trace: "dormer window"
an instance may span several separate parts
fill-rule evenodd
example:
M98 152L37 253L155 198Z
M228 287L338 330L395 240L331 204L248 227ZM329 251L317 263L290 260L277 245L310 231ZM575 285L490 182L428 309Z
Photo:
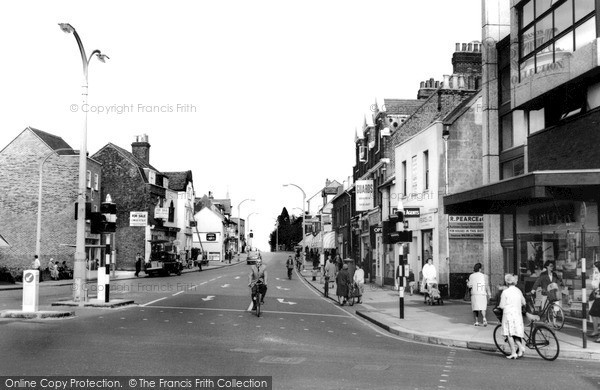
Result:
M367 147L363 146L360 146L359 149L359 161L362 162L366 162L367 160Z

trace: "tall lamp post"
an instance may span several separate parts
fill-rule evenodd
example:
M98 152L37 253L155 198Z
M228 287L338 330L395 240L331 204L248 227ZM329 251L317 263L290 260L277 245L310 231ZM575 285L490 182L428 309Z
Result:
M59 148L51 151L41 160L39 168L38 200L37 220L36 235L36 243L35 254L39 257L41 254L41 231L42 209L42 196L43 174L43 167L45 163L49 157L62 151L71 151L71 148Z
M299 186L295 184L289 183L290 184L285 184L283 185L284 187L293 186L297 188L301 191L303 196L302 207L302 219L303 217L302 226L302 245L304 248L305 230L305 221L306 217L305 210L305 204L306 194L304 190ZM304 251L304 250L300 251L303 255Z
M81 144L79 155L79 181L77 201L78 203L77 210L76 249L74 259L74 270L73 301L82 304L87 297L84 293L86 280L85 269L86 252L85 251L85 233L86 221L85 214L86 192L87 150L87 106L88 84L88 67L92 57L96 56L101 62L105 62L109 57L101 53L101 50L94 50L88 58L81 40L75 29L69 23L59 23L60 28L63 32L74 35L81 55L83 68L82 105L81 107L84 114L84 121L82 129Z
M238 257L238 259L240 255L241 237L241 220L240 207L244 202L249 201L254 201L254 199L248 198L243 200L239 203L237 207L238 215L238 246L237 251Z
M449 125L443 125L442 137L444 142L444 161L445 173L444 171L445 179L445 183L444 194L446 197L449 193L449 185L448 154L448 141L450 134ZM447 213L446 230L446 258L447 266L449 267L450 254L449 225L449 216ZM448 284L448 295L450 292L450 284Z

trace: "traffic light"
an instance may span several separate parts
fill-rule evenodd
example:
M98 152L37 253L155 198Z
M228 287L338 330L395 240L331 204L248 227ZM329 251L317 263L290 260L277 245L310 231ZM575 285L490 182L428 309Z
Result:
M250 238L253 238L253 232L250 232L249 235Z
M406 230L405 229L407 226L406 222L404 218L404 212L399 211L394 214L391 214L388 221L383 221L382 226L382 236L384 244L392 244L400 242L412 242L412 231Z
M116 204L111 202L103 202L100 209L100 213L102 216L103 232L108 233L112 233L116 232Z

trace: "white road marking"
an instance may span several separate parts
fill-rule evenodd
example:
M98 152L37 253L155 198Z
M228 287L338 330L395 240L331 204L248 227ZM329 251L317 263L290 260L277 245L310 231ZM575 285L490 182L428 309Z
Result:
M226 288L230 286L230 284L226 284L221 286L222 288Z
M291 305L295 305L296 304L295 302L291 302L291 301L286 302L284 298L278 298L277 301L280 301L278 302L287 304Z
M276 286L276 288L280 290L288 291L291 289L287 288L284 288L280 286Z
M172 296L176 296L185 292L186 291L179 291L179 292L172 294Z
M187 310L210 311L238 312L243 312L250 311L247 309L242 310L240 309L210 308L190 307L181 307L159 306L149 306L146 308L159 309ZM295 312L271 311L260 311L267 313L285 315L292 315L315 316L319 316L341 318L353 318L350 314L346 313L346 315L330 314L313 313ZM198 313L201 315L204 313Z
M214 296L209 295L205 298L200 298L204 301L210 301L214 299L216 297Z
M237 276L233 279L237 280L240 279L240 276Z
M152 301L142 305L140 306L146 307L147 307L147 306L162 300L166 299L166 297L162 297L164 298L160 298L156 300Z

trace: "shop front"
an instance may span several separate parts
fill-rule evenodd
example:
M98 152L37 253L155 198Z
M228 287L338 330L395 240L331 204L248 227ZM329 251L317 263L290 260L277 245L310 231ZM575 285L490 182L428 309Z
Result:
M555 262L555 270L564 283L559 290L559 300L567 316L582 317L582 265L587 273L586 286L590 290L593 263L599 259L600 247L598 200L600 185L600 172L595 170L536 172L460 193L444 197L445 212L453 214L477 213L501 215L500 233L503 259L494 261L502 261L504 272L519 275L519 288L526 292L530 291L548 261Z

